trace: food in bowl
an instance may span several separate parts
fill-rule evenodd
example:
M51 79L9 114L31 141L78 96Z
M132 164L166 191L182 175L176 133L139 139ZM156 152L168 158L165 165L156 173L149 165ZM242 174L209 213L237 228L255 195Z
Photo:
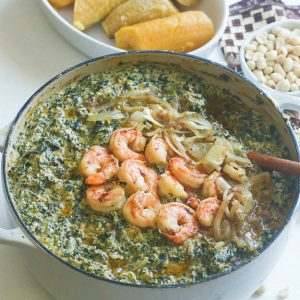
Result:
M115 38L117 47L127 50L166 50L182 52L187 52L192 51L204 45L213 37L214 31L213 23L206 14L200 11L185 11L165 18L157 19L142 23L123 27L115 33Z
M261 32L251 41L245 46L245 57L248 68L252 71L258 81L266 85L270 88L283 92L296 92L300 90L300 27L292 30L284 27L276 26L269 32L265 31Z
M15 206L22 220L38 240L49 250L72 265L98 277L136 284L149 284L165 286L180 283L189 284L222 272L228 271L240 264L250 260L273 236L283 223L289 209L294 180L275 172L267 173L252 165L245 155L249 149L288 158L288 152L268 116L249 108L241 107L237 98L231 95L229 91L211 87L202 81L200 76L169 65L141 63L120 66L112 70L88 75L72 83L57 94L39 103L30 113L13 146L15 152L8 166L9 189L13 196Z
M109 38L115 38L117 48L125 50L166 50L184 52L193 51L204 45L212 39L214 35L214 26L212 20L203 12L198 10L194 11L179 11L182 7L194 4L199 1L182 1L183 6L168 0L130 0L126 1L122 0L107 1L97 0L88 1L84 0L76 0L74 3L74 13L73 24L79 31L84 31L93 25L102 22L103 29ZM65 2L60 3L49 1L56 7L62 7Z
M106 34L111 38L113 38L115 33L124 26L128 26L140 23L147 21L166 17L178 13L178 10L171 1L167 0L146 0L148 1L140 0L130 0L121 5L120 5L109 14L102 23L103 28Z

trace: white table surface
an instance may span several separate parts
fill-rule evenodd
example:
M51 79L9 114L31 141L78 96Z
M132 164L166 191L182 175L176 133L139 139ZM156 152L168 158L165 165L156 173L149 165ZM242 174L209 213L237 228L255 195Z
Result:
M0 100L0 129L12 120L19 109L32 93L50 78L66 68L82 61L87 58L71 46L51 27L40 10L35 0L0 0L0 89L1 93ZM23 265L22 259L13 247L0 245L0 300L16 300L20 299L27 300L53 299L32 277ZM290 238L286 251L271 275L266 279L266 291L263 295L255 299L263 300L284 299L279 297L279 292L284 289L288 289L288 300L300 300L300 215L298 214L292 222ZM210 58L222 62L221 50L215 49ZM0 219L0 225L6 228L12 226L7 218ZM0 191L0 196L3 200L2 189ZM3 206L0 200L0 210ZM291 0L296 3L300 0Z

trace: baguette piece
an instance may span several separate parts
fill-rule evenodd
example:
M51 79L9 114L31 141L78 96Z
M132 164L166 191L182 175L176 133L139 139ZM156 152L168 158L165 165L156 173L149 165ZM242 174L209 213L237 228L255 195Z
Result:
M174 6L170 0L129 0L115 8L106 18L102 23L102 25L107 35L111 38L114 36L115 32L119 30L122 27L139 23L155 19L169 16L174 14L178 12L177 8Z
M117 31L115 35L117 47L127 50L164 50L184 52L188 52L197 49L209 41L214 36L214 27L210 18L203 11L188 11L175 14L171 16L142 23L124 27Z
M176 0L178 3L184 6L187 6L188 7L193 5L199 2L199 0Z
M56 8L59 9L63 8L75 2L73 1L75 0L49 0L49 3Z
M74 16L73 25L78 29L82 31L86 30L88 28L94 24L102 20L107 15L116 7L127 0L75 0L74 11Z

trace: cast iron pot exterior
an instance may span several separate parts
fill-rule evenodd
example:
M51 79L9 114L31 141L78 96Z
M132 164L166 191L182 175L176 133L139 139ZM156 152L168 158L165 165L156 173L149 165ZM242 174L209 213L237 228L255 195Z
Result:
M148 300L153 299L160 300L167 299L174 300L186 298L193 300L239 300L248 298L261 283L275 265L282 253L286 245L288 224L296 205L299 195L299 184L295 185L294 200L285 223L269 244L260 250L260 254L248 262L236 267L230 272L215 275L191 285L178 285L163 287L148 285L139 286L101 278L89 274L73 267L56 256L44 247L33 235L23 222L14 205L13 199L8 190L7 175L7 169L14 141L22 127L27 116L38 102L46 99L74 80L88 74L112 69L121 64L131 64L139 62L148 62L175 65L186 70L197 73L210 84L227 89L242 100L241 105L246 105L258 109L257 103L260 103L259 108L270 116L274 123L289 151L293 160L299 161L299 153L296 139L290 126L284 118L278 106L256 86L238 74L225 67L210 61L189 55L162 51L142 51L109 55L90 60L68 69L52 79L43 86L29 99L18 113L9 130L3 153L2 164L2 175L4 189L9 208L18 224L18 228L9 234L1 229L0 234L0 243L12 244L22 246L21 253L28 268L47 290L58 299L97 299L110 300L139 299Z

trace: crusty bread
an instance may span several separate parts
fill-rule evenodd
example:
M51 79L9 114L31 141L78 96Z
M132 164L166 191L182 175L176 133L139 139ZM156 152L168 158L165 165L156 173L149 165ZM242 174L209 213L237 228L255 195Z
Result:
M116 7L127 0L75 0L74 11L74 16L73 25L78 29L82 31L86 30L88 28L94 24L100 21L105 17Z
M73 1L75 0L49 0L50 4L54 6L56 8L60 9L65 7L75 2Z
M188 52L197 49L209 41L214 36L214 27L212 21L204 12L198 11L188 11L175 14L171 16L121 28L115 35L117 47L127 50L166 50L184 52Z
M197 3L198 2L200 1L198 0L175 0L180 4L188 7L193 5Z
M155 19L169 16L178 12L177 8L174 6L170 0L129 0L115 8L106 18L102 23L103 27L105 31L109 37L113 37L116 31L117 31L122 27L131 25Z

